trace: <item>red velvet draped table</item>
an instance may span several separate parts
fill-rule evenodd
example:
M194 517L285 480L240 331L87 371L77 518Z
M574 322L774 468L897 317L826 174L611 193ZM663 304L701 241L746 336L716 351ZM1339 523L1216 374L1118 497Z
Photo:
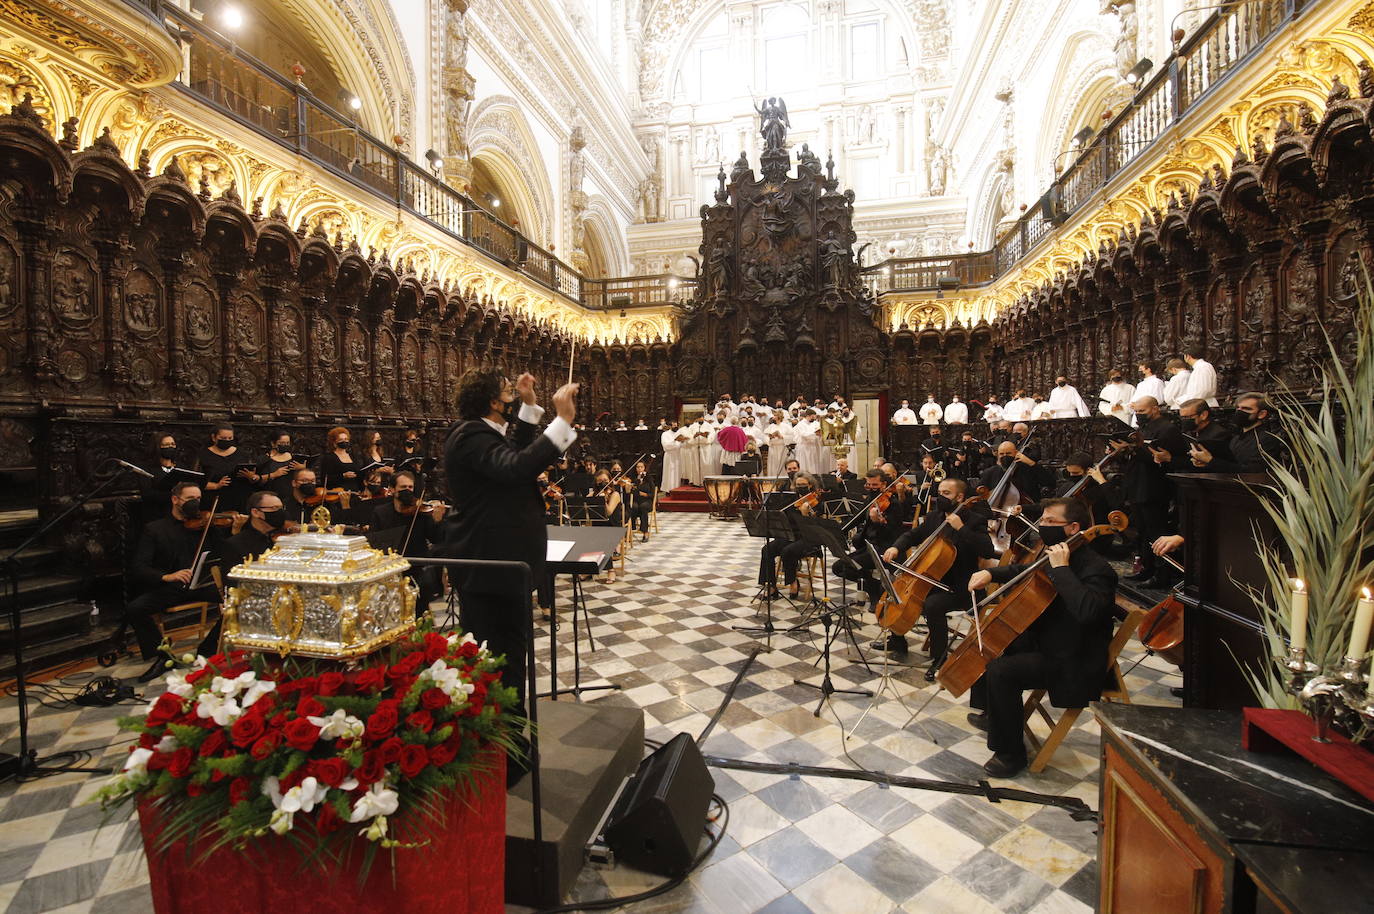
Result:
M378 849L366 883L360 883L354 870L341 871L329 864L313 863L303 867L300 850L285 837L269 836L254 841L244 850L218 849L202 862L198 847L189 852L182 841L161 852L156 849L160 823L160 810L145 801L138 806L155 914L256 914L267 911L297 911L312 914L351 914L355 912L481 914L504 911L505 804L505 754L494 752L496 764L477 777L471 795L454 795L447 803L447 820L438 826L423 821L405 826L393 821L398 841L427 843L415 848ZM367 840L359 836L351 860L360 862Z

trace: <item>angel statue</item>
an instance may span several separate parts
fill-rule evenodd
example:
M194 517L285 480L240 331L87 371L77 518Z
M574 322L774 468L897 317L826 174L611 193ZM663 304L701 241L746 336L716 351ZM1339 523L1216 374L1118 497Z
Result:
M764 139L765 152L784 150L787 131L790 126L785 103L781 98L770 97L760 106L753 106L760 117L760 132Z

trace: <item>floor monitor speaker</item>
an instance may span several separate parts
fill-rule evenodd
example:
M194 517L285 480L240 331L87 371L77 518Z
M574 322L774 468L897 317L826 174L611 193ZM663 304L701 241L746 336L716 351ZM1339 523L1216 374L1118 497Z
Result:
M702 836L707 809L714 790L714 783L701 754L691 737L683 732L644 759L616 803L604 832L605 842L618 861L651 873L667 876L678 876L688 872Z

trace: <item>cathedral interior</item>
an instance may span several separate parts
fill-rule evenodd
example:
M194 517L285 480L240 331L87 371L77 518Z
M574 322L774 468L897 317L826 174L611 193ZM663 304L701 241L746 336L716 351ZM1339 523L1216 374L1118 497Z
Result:
M0 0L0 541L14 545L85 492L90 476L113 459L146 463L150 436L172 433L187 457L219 422L256 454L283 428L315 453L332 427L375 430L391 451L412 431L437 455L456 416L458 380L474 367L536 376L543 398L569 377L582 383L576 410L593 443L596 426L680 420L710 410L725 394L777 401L848 398L873 438L858 456L920 459L912 441L889 433L897 405L1049 392L1060 375L1088 394L1117 372L1205 350L1221 401L1252 390L1320 396L1323 366L1355 358L1366 273L1374 246L1374 3L1352 0L316 0ZM1018 872L1039 874L1044 891L998 894L1005 870L949 875L972 858L1018 859L982 846L955 861L928 854L910 894L877 891L902 875L869 869L812 833L847 823L764 807L761 785L740 774L737 806L764 821L780 815L845 870L785 881L762 851L636 911L1185 910L1114 899L1094 835L1066 837L1042 822ZM15 583L29 605L121 606L130 499L97 497ZM1311 910L1221 889L1201 863L1197 910ZM25 871L0 878L0 906L16 912L60 909ZM88 892L60 910L150 910L145 888ZM1044 432L1063 451L1100 447L1100 419ZM1052 786L1098 800L1095 736L1077 754L1091 769ZM959 848L989 822L945 816L927 832ZM95 637L58 638L71 616L53 617L54 662L76 659ZM1028 804L1006 803L1007 834L1046 814ZM1037 860L1061 851L1084 859L1053 879ZM893 855L918 835L874 823ZM744 888L760 870L783 888L767 899ZM732 859L744 859L755 836L745 814ZM1188 681L1183 703L1218 707ZM705 571L669 557L661 567L679 575ZM838 803L850 794L823 788L811 800ZM1142 853L1173 854L1157 834ZM1169 680L1141 687L1169 700ZM1364 823L1358 860L1374 851Z

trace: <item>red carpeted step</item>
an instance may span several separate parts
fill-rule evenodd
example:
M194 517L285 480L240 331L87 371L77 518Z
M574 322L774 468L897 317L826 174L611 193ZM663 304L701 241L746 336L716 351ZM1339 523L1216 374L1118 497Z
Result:
M689 485L677 487L665 495L660 496L658 505L659 511L682 513L710 513L711 506L703 488Z

